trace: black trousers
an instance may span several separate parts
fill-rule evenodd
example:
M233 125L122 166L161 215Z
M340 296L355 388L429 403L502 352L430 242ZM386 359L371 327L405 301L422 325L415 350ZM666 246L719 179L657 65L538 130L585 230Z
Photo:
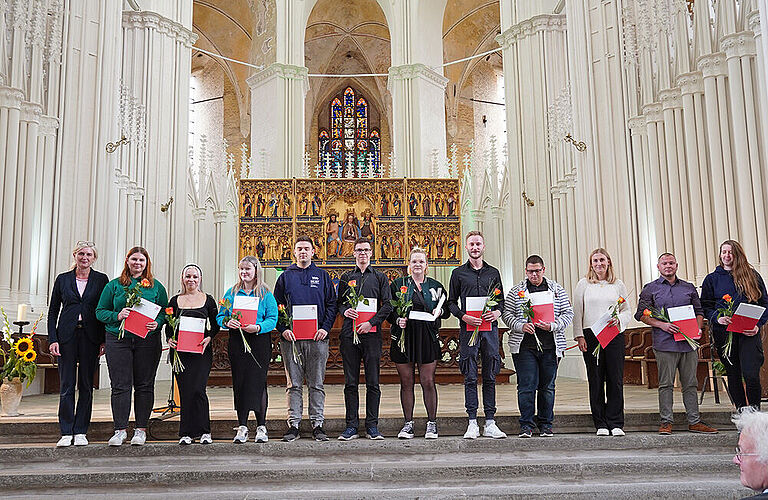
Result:
M729 393L734 404L738 409L750 405L760 410L761 393L760 370L764 361L764 356L760 332L754 336L749 336L739 333L733 333L733 342L730 357L730 361L723 356L723 347L727 338L727 334L723 329L722 332L716 332L714 336L719 356L726 370Z
M379 409L381 394L379 384L380 362L382 351L382 338L380 332L359 335L360 344L354 344L352 337L341 337L340 344L345 381L344 392L346 411L346 426L357 429L359 425L359 394L358 390L361 360L363 364L366 384L366 414L365 423L366 429L378 426Z
M99 350L100 346L90 341L82 328L76 328L75 334L71 340L65 343L59 342L60 356L58 362L58 370L60 381L60 399L58 413L59 422L62 435L86 434L91 420L93 395L93 383L95 371L98 365ZM78 394L77 404L75 407L75 388L77 384Z
M134 390L134 410L135 424L137 428L146 428L154 402L154 386L156 373L161 355L161 340L157 333L149 335L143 339L126 331L125 337L119 341L115 335L107 333L106 338L106 356L111 384L111 405L115 430L127 429L131 404L131 390Z
M595 358L592 353L599 343L590 329L583 329L584 337L587 343L587 351L583 353L589 386L590 404L594 424L596 429L603 428L611 429L624 427L624 410L623 387L625 337L623 332L618 334L605 348L601 349L599 359Z
M203 434L210 434L210 421L209 402L206 391L207 382L212 364L212 347L210 343L202 354L180 352L179 357L185 368L181 373L175 374L179 387L181 408L180 415L179 436L189 436L196 439Z

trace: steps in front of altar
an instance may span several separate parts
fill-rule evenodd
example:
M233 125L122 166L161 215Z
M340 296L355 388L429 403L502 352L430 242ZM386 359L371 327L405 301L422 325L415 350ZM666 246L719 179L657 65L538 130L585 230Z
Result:
M432 442L424 439L338 442L317 443L305 438L289 444L273 440L268 443L236 445L222 441L209 445L180 446L174 443L150 443L142 447L110 448L99 442L84 448L55 449L52 444L0 446L0 488L6 499L26 495L38 498L67 496L120 498L129 494L149 498L275 498L550 498L741 498L748 493L738 482L738 468L730 462L738 436L733 430L714 435L696 435L684 432L662 437L654 433L630 433L622 438L599 438L590 434L556 434L554 438L464 440L458 437L443 437Z
M2 417L0 421L0 445L30 442L55 442L60 436L58 423L49 419L42 421L20 417L10 418ZM556 413L553 427L557 433L578 433L593 434L594 430L591 413ZM625 429L629 432L649 432L658 429L659 417L657 412L633 412L627 411L625 415ZM178 415L166 420L152 419L149 427L150 437L157 440L178 440ZM465 432L467 424L466 416L438 416L437 420L441 436L461 436ZM702 420L720 429L733 429L730 411L714 410L701 410ZM113 424L111 420L98 420L92 422L88 432L89 441L106 441L113 433ZM237 425L235 420L228 418L218 419L214 417L211 421L211 429L214 439L230 439L233 434L232 428ZM403 423L403 418L386 416L379 419L379 430L386 436L396 436ZM519 431L518 415L497 415L496 420L500 428L511 435ZM328 435L334 438L346 428L344 418L326 418L324 426ZM286 422L281 419L267 419L268 434L273 438L282 436L286 429ZM676 412L674 429L681 432L686 431L687 425L684 412ZM305 418L301 423L300 430L306 438L311 435L311 425ZM415 417L416 430L423 433L426 423L426 418ZM364 412L360 418L360 431L364 433ZM255 424L252 419L249 424L251 432L255 432ZM129 432L133 427L133 421L129 425ZM483 420L481 415L479 422L482 426Z

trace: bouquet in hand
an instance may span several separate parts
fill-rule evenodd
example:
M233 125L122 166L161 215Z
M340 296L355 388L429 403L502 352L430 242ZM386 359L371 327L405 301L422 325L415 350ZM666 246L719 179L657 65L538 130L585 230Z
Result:
M292 329L292 315L288 312L288 308L283 304L278 304L278 325L282 325L289 329ZM300 353L298 351L295 340L291 341L292 345L292 351L293 361L301 366L302 366Z
M166 307L164 313L165 313L166 321L172 331L172 339L175 343L178 342L178 333L179 317L174 315L173 307ZM180 373L184 370L184 366L180 359L177 349L175 347L172 351L172 368L175 373Z
M610 306L611 317L618 320L618 312L622 304L626 302L626 298L619 296L616 303ZM599 356L602 349L600 342L598 341L597 347L591 352L599 364ZM601 332L592 332L596 335Z
M140 281L138 281L132 286L124 286L126 297L126 308L131 308L140 304L142 297L142 288L151 288L151 283L146 277ZM121 322L118 335L118 340L122 339L125 334L125 323L126 319L124 318Z
M518 296L522 301L522 309L523 315L529 323L533 324L534 313L531 301L526 291L522 290L518 292ZM543 348L539 339L537 335L534 330L533 336L536 342L537 348L539 351L543 352Z
M726 302L726 307L721 308L717 308L718 318L722 317L733 317L735 310L735 304L732 298L728 293L721 298ZM723 348L723 356L731 364L730 357L732 351L733 337L733 332L727 330L727 338Z
M399 291L396 293L397 299L391 299L390 302L393 307L398 318L406 318L409 311L412 306L412 302L408 293L409 287L407 286L401 286ZM405 351L405 330L403 327L398 342L398 346L403 354Z
M232 306L231 302L227 299L220 299L219 305L225 309L228 313L230 314L224 317L223 322L226 325L229 321L233 319L240 322L241 316L240 311L232 311ZM250 354L253 359L253 356L250 346L246 339L242 328L238 328L244 345L244 351L249 354ZM254 359L259 367L261 367L259 363Z
M492 307L494 307L499 304L499 300L501 296L501 290L493 284L489 287L489 291L486 297L485 304L481 313L481 318L486 313L490 311ZM480 326L478 325L474 330L468 342L468 346L476 346L478 339Z
M660 321L671 323L668 314L664 308L658 309L652 307L644 309L643 316L647 317L651 317ZM681 330L680 333L684 338L689 345L693 350L697 350L700 348L700 344L696 340L692 339Z
M346 295L346 304L351 308L357 308L358 304L361 303L368 305L370 301L359 293L356 288L356 280L350 280L348 283L348 289ZM360 340L357 331L357 326L356 321L353 321L353 344L359 344Z

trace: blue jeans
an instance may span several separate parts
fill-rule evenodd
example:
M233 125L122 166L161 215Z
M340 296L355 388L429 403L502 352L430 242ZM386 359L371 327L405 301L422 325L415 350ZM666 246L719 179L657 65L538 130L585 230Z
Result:
M537 427L541 430L545 428L551 429L554 416L553 411L555 395L555 382L558 364L558 360L554 349L549 349L542 352L534 349L521 349L519 354L512 354L517 376L518 396L518 403L520 414L519 422L522 430L533 430ZM534 413L537 408L538 412L534 420Z
M461 372L464 376L465 394L465 406L469 419L475 419L477 415L478 401L477 383L478 379L478 354L480 355L482 366L482 385L484 413L486 420L493 420L496 412L496 400L495 381L501 367L501 359L499 351L499 340L497 330L483 332L479 332L478 342L473 346L469 346L468 342L472 334L472 330L468 331L462 328L460 335L460 354L458 362Z

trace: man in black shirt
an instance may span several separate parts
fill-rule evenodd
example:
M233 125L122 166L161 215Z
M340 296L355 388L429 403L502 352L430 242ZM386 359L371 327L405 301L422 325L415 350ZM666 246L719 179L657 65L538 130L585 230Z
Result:
M366 436L370 439L384 439L378 429L378 415L380 399L379 376L382 342L381 325L392 311L390 286L388 278L382 273L369 266L372 248L368 238L358 238L354 245L355 269L347 272L340 279L338 291L338 310L345 318L341 329L340 344L345 380L344 392L346 411L346 430L339 436L339 440L347 441L358 437L359 414L359 397L358 386L361 359L364 365L366 385ZM376 305L373 316L355 326L356 320L365 313L359 312L350 297L352 293L369 300L369 306Z
M454 269L450 279L448 306L452 314L460 320L460 333L459 344L460 348L459 367L465 379L465 405L469 420L467 431L464 435L464 439L477 439L480 435L480 430L476 420L478 405L477 382L478 366L477 359L479 351L482 361L482 386L485 421L483 436L495 438L505 438L506 434L499 429L495 422L495 378L501 368L501 360L499 348L498 321L504 304L502 283L499 271L483 261L484 237L480 231L472 231L467 234L465 247L469 256L467 263ZM498 289L498 303L482 315L482 319L467 314L467 298L481 299L489 296L494 289ZM478 331L477 343L469 345L475 328L480 326L484 321L491 322L491 331Z

